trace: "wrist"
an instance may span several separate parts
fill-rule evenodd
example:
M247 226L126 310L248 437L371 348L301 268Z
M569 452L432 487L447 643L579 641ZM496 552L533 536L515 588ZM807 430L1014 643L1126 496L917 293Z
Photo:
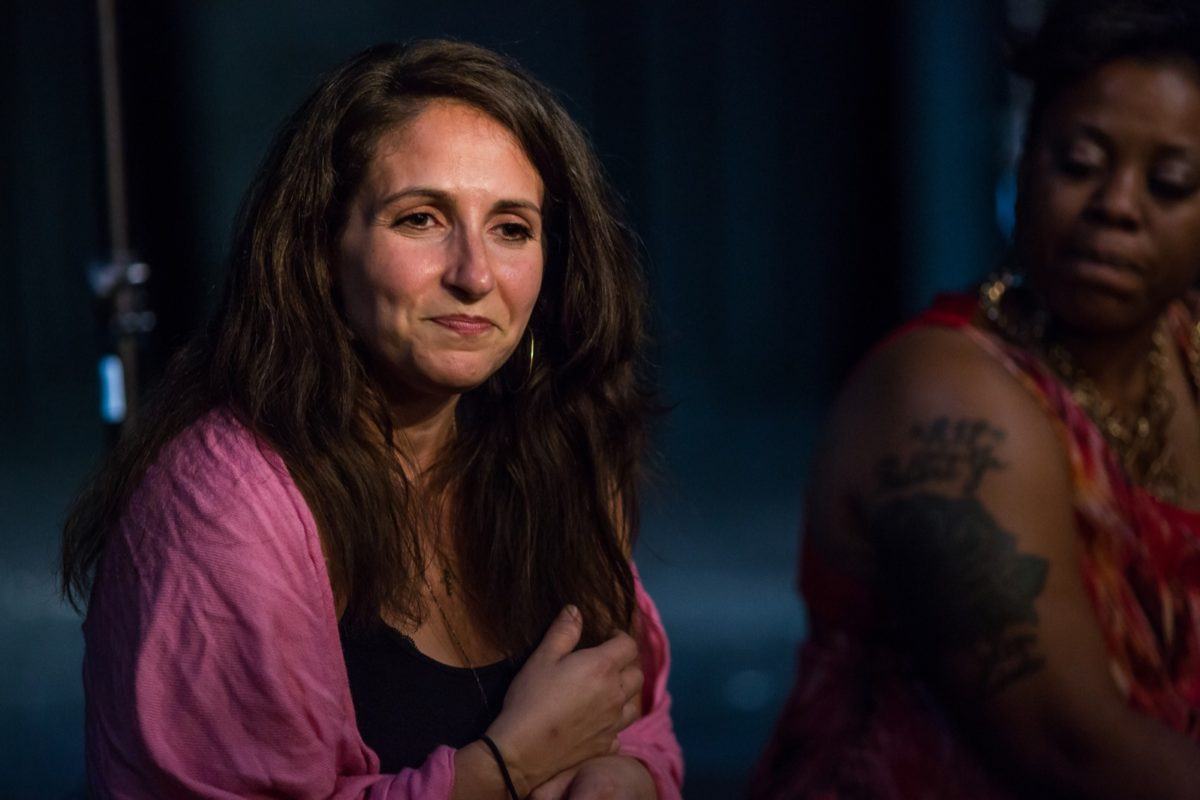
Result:
M534 785L530 782L527 772L523 769L518 761L513 758L508 749L494 738L489 732L485 732L480 738L477 743L483 746L491 758L504 786L505 794L511 800L518 800L525 797L531 792Z
M487 747L482 741L476 740L458 749L455 755L455 776L451 796L451 800L478 800L483 797L492 800L511 800L502 775L495 762L494 758Z

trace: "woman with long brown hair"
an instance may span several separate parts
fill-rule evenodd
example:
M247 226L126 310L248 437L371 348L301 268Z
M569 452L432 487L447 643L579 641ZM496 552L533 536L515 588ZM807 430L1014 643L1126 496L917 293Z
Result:
M666 636L629 558L637 527L639 469L653 397L643 372L644 290L634 244L585 138L548 91L511 62L474 45L434 41L369 49L330 74L283 127L246 196L235 233L225 294L210 324L178 354L138 425L126 435L74 506L64 533L63 588L76 602L85 601L88 780L100 796L211 797L678 797L683 765L668 714Z

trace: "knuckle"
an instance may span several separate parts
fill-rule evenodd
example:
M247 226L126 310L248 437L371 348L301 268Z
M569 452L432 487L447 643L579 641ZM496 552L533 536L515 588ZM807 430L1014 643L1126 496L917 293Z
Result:
M587 800L614 800L618 797L617 792L617 787L613 779L609 775L592 780L587 789L586 796Z
M588 678L593 681L603 682L611 673L612 671L607 659L602 656L595 659L588 664L587 673Z

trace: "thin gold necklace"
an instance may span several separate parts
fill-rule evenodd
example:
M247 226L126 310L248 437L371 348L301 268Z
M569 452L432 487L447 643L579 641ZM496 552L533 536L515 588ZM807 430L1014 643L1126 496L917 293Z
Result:
M422 575L424 583L431 599L460 657L469 670L478 689L481 701L486 712L490 715L491 711L486 692L478 673L441 604L438 600L427 577L423 571ZM444 568L447 573L449 568Z

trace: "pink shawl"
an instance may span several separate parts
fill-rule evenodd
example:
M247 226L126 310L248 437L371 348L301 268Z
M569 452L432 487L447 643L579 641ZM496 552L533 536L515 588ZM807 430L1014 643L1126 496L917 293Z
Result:
M378 758L359 737L340 646L333 597L313 517L279 456L226 413L215 410L166 447L134 495L103 556L85 623L86 764L91 787L101 797L290 798L449 798L454 782L453 749L436 749L420 768L380 775ZM620 734L621 752L639 759L649 769L661 800L680 797L683 762L669 714L667 638L656 609L638 580L642 659L646 682L643 717Z

